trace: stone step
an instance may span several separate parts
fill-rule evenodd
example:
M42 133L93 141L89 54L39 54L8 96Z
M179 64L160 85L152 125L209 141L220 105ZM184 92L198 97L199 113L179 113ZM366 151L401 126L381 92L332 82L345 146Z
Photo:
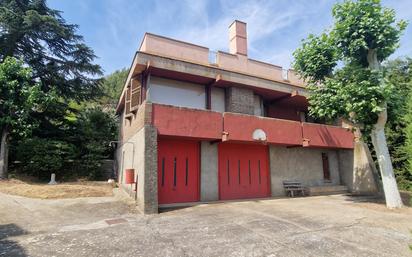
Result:
M348 193L348 189L346 186L340 185L324 185L322 186L318 186L308 187L308 194L312 196L319 195L323 195L340 194L344 194Z

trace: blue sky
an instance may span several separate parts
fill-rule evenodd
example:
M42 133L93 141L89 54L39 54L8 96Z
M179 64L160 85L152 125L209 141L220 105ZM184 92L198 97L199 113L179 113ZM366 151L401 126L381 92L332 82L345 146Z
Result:
M149 32L209 47L212 50L219 50L228 51L228 27L232 21L236 19L247 22L248 26L248 54L250 58L272 63L288 68L292 60L292 53L299 45L301 40L311 33L318 34L332 25L331 9L335 1L329 0L270 0L266 1L220 0L207 1L202 0L53 0L48 0L49 5L53 8L63 12L63 17L70 23L79 25L79 33L84 36L86 42L95 52L99 58L96 62L102 66L106 74L130 65L134 54L138 48L145 32ZM384 0L383 5L394 8L399 19L412 20L412 0ZM412 56L412 23L404 33L401 42L401 47L390 57L405 56Z

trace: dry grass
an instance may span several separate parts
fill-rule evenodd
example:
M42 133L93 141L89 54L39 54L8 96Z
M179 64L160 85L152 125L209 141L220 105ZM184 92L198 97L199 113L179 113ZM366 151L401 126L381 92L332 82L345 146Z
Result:
M48 185L44 183L25 182L20 180L15 179L11 179L6 181L0 181L0 192L8 194L21 196L33 198L48 199L68 198L89 197L96 197L113 196L113 186L105 182L82 181L76 182L65 183L61 183L57 185Z

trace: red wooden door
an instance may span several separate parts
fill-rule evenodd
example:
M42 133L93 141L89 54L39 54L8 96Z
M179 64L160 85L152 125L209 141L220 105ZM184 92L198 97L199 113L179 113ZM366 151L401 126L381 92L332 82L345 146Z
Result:
M270 196L270 181L269 174L268 151L268 146L225 143L221 143L218 148L219 162L219 196L221 200L235 199L258 198Z
M160 139L158 143L158 198L159 204L190 202L199 201L199 144L195 141Z

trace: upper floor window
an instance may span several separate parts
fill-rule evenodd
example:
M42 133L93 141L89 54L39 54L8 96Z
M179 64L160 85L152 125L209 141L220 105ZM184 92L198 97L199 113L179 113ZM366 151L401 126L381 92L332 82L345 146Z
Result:
M151 102L155 103L171 105L199 109L205 109L206 105L206 94L204 85L178 81L156 77L151 77L148 89L148 98Z

